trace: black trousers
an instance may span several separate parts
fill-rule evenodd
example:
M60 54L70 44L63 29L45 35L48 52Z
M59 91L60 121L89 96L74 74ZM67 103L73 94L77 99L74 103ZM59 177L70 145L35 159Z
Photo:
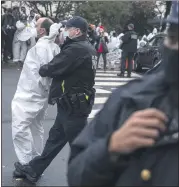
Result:
M57 116L54 124L50 130L48 139L45 145L42 155L35 158L29 163L30 165L36 173L37 175L41 175L50 164L52 161L61 150L68 141L70 147L73 141L78 135L80 133L87 123L87 119L88 115L84 114L84 116L82 112L73 112L72 114L68 115L68 113L58 104L57 103L58 111Z
M103 65L104 70L106 70L106 66L107 62L106 53L98 53L97 56L97 67L98 69L99 60L101 55L102 55L104 66Z
M132 69L132 63L134 55L134 53L132 52L127 52L123 51L122 53L121 66L121 74L124 74L125 73L126 65L126 61L128 58L128 68L127 69L128 75L131 75Z
M10 56L12 60L13 57L12 48L13 39L14 35L14 31L12 30L10 30L6 36L4 33L4 60L7 60L9 55Z

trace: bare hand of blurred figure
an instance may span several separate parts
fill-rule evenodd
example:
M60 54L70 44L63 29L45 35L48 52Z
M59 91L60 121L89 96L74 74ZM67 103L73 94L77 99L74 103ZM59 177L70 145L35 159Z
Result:
M165 130L166 129L165 125L167 121L167 119L166 115L162 112L156 109L150 108L152 109L147 109L135 112L128 118L122 127L113 133L109 142L109 146L108 148L109 152L129 153L132 152L137 149L146 147L150 147L154 145L155 143L156 138L158 138L160 132Z

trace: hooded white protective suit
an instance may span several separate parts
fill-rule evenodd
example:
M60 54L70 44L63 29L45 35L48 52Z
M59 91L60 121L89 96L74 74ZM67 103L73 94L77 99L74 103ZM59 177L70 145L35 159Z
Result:
M12 112L12 134L13 142L16 154L20 163L22 164L26 164L42 152L43 146L43 137L44 129L43 131L42 121L44 118L46 110L48 106L48 93L51 82L51 79L47 78L42 78L39 74L39 67L51 61L54 57L56 55L60 52L60 48L54 42L60 26L59 24L53 24L50 29L50 35L40 38L35 46L29 50L27 54L17 87L17 89L11 104Z
M16 26L17 29L14 35L13 44L13 61L15 62L19 62L19 61L23 62L25 59L27 53L28 47L27 42L33 35L31 31L31 26L30 28L27 24L20 21L17 21Z
M151 33L147 36L147 40L149 40L154 37L157 33L157 29L155 27L152 32L153 33Z
M28 46L28 50L32 48L34 45L35 47L36 42L35 38L38 37L35 35L37 34L33 32L36 26L36 21L37 23L36 18L40 15L36 14L35 15L33 19L33 20L30 21L28 17L28 27L32 28L31 29L32 37L30 39L30 45Z
M147 43L147 37L148 36L144 35L141 40L138 40L137 48L144 47Z

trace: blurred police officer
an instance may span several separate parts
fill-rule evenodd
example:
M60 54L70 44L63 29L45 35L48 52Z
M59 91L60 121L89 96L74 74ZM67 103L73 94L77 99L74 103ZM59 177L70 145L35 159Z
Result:
M122 40L122 44L120 48L122 49L121 66L121 73L119 74L117 74L117 76L124 77L124 75L126 67L126 60L128 60L128 65L127 69L128 73L128 77L131 77L132 67L133 64L132 63L134 55L137 50L137 35L135 31L134 30L134 26L132 23L128 25L128 30L121 39Z
M66 31L68 32L68 36L64 44L61 49L61 51L50 63L41 67L39 72L42 77L49 77L53 78L53 79L49 95L49 103L53 104L57 103L58 111L55 123L51 129L49 133L49 137L47 141L42 155L35 158L29 164L24 166L19 163L15 163L16 170L25 177L32 182L36 182L40 176L59 152L64 146L68 141L71 147L72 142L82 130L86 124L89 113L90 114L92 107L94 103L94 96L95 92L93 88L94 84L94 79L93 58L95 60L96 52L92 45L87 41L87 36L88 24L85 19L79 17L75 17L66 22Z
M178 135L179 131L178 126L178 116L179 112L178 103L179 70L178 49L178 13L179 5L176 0L172 6L171 13L166 21L170 23L167 36L165 42L163 63L163 67L160 72L145 75L143 78L133 81L117 89L111 96L102 110L97 115L90 125L86 126L82 132L73 143L71 149L71 155L69 160L68 173L68 178L69 186L178 186L178 142L179 144Z

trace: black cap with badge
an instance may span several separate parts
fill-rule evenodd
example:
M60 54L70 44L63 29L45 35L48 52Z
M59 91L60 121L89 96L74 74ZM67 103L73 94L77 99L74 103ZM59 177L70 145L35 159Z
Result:
M78 28L84 33L86 33L88 29L88 25L87 21L83 18L79 16L77 16L73 17L73 18L68 20L65 24L66 27L68 28L73 27Z

